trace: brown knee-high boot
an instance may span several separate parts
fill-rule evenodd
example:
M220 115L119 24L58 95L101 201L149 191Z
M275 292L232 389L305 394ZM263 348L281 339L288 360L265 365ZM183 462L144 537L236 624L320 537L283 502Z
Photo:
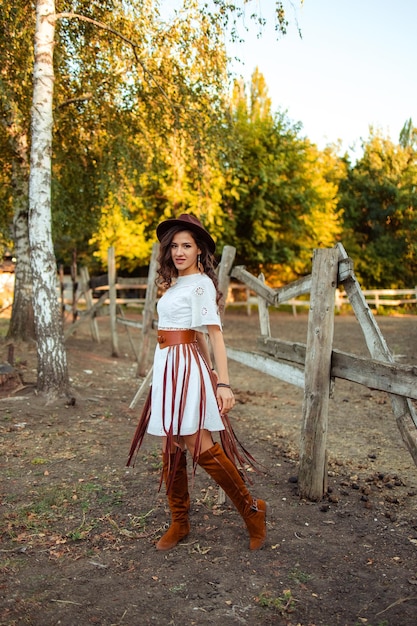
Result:
M223 489L235 506L244 520L250 535L250 549L255 550L260 549L263 545L266 539L266 511L267 505L265 501L254 499L250 494L239 472L236 467L225 454L220 445L217 443L199 456L198 463L216 482Z
M175 474L172 478L169 475L169 470L173 471L175 460L175 454L163 454L163 472L164 480L166 485L170 483L167 495L169 505L171 513L171 524L168 530L159 540L156 545L157 550L168 550L172 548L182 539L188 535L190 528L188 512L189 512L190 502L188 487L187 469L186 460L186 453L185 451L180 454Z

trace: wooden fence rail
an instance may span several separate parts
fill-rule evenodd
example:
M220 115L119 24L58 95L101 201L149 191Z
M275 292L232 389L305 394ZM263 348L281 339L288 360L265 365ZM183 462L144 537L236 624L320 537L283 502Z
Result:
M417 286L412 289L362 289L362 292L368 305L373 307L377 311L382 307L396 307L408 305L417 305ZM257 307L258 303L258 298L252 289L243 282L235 282L230 285L228 295L226 302L226 307L245 307L248 315L251 315L253 307ZM298 297L294 298L288 294L282 293L278 306L285 304L291 306L293 315L297 316L297 308L309 308L310 304L309 298L302 299ZM335 290L335 308L340 312L344 306L351 306L348 296L345 290Z

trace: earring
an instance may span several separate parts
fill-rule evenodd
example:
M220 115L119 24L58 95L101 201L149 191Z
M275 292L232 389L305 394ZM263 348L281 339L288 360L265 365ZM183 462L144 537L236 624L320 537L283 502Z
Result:
M197 257L197 267L200 272L203 273L204 269L201 263L201 254L198 254Z

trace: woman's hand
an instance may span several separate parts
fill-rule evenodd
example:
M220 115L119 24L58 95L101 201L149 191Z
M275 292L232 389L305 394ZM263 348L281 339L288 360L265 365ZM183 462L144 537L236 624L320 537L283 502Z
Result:
M221 414L226 414L233 408L235 404L235 400L234 395L230 387L225 387L221 386L217 388L216 394L219 410Z

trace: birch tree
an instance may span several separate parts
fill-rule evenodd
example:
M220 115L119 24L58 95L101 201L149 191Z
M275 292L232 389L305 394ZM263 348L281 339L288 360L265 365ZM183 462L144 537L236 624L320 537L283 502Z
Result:
M14 297L11 317L7 336L8 340L26 340L34 339L34 331L32 297L32 279L28 227L29 131L30 104L32 88L33 60L33 8L30 3L14 2L10 0L3 0L0 6L0 44L2 52L2 60L0 72L0 110L1 153L0 162L3 172L7 177L3 190L6 194L2 198L2 215L3 237L13 240L16 259ZM13 212L13 216L4 210L6 206Z
M33 300L38 362L38 375L37 382L38 390L48 396L69 395L69 379L61 316L58 302L56 265L51 232L51 165L53 117L52 113L54 80L53 57L55 26L55 0L36 0L36 22L34 56L32 120L32 139L30 157L29 196L29 237L33 278Z

